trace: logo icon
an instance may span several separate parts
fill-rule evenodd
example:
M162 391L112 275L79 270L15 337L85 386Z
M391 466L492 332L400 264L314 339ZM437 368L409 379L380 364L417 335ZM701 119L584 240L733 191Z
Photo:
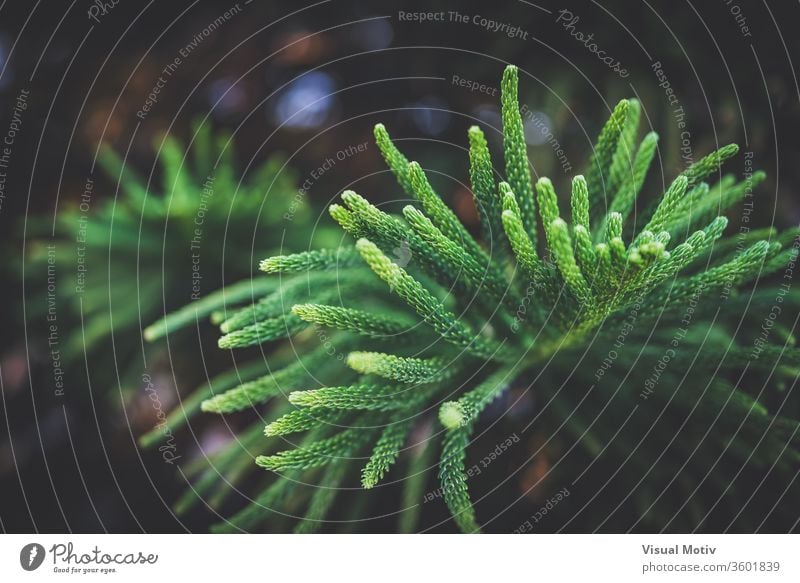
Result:
M45 550L43 546L37 543L29 543L23 547L20 553L20 563L23 569L27 571L32 571L38 568L43 562L45 558Z

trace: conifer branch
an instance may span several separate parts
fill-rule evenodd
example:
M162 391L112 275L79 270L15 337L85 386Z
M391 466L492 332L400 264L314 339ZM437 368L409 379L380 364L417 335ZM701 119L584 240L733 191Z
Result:
M404 412L390 419L390 425L384 429L373 450L371 457L362 471L362 486L367 489L372 488L379 483L397 459L414 421L413 417L407 417Z
M527 145L524 134L524 127L519 107L518 92L518 68L510 64L504 72L501 84L501 113L503 129L506 178L520 205L520 215L525 233L529 236L535 249L537 240L536 213L529 164L527 154Z
M620 100L602 129L583 175L572 178L569 217L561 214L555 185L544 176L533 186L518 98L518 70L510 65L503 74L501 98L505 175L496 177L486 139L479 127L469 127L469 175L483 239L475 239L433 188L421 166L400 153L382 124L375 126L376 143L401 189L416 202L393 216L352 191L342 193L342 205L330 205L330 214L356 245L267 258L260 268L282 277L211 296L193 312L179 312L152 328L149 337L191 322L195 317L254 299L252 305L233 311L221 324L220 346L234 348L292 335L300 347L298 360L265 376L214 383L223 392L201 402L201 410L227 414L274 400L296 410L276 409L264 432L269 436L307 432L297 448L257 457L257 465L282 475L222 530L256 525L263 505L285 505L292 480L315 476L314 468L325 466L318 491L304 498L308 510L296 530L315 531L323 522L356 454L369 451L360 476L363 488L374 488L404 455L403 446L420 427L429 429L423 445L414 445L394 471L408 473L404 505L418 506L429 458L439 448L431 443L435 409L445 432L438 473L447 506L461 532L479 532L479 523L468 492L465 462L472 428L493 413L487 406L515 381L529 383L538 369L570 370L569 387L577 386L579 396L550 379L531 388L549 402L539 415L553 427L563 427L593 459L601 453L646 474L651 474L640 432L650 430L651 410L701 415L716 424L721 415L739 415L746 423L721 423L712 440L700 435L699 460L717 443L745 461L756 451L783 471L800 458L797 420L768 409L769 400L748 393L719 376L699 393L649 389L656 370L659 383L683 386L688 365L693 375L747 369L749 374L786 380L800 371L800 350L784 344L793 341L792 323L773 321L766 339L753 335L753 349L740 337L762 326L764 316L752 306L800 306L795 294L764 280L775 272L789 273L797 260L797 228L780 233L769 227L727 237L724 211L751 194L764 175L758 171L739 182L730 175L705 183L738 149L732 144L709 154L675 177L664 192L641 204L653 213L634 212L659 142L651 131L637 144L642 107L638 100ZM606 410L611 389L620 406L638 408L623 439L590 416ZM308 350L309 325L333 328L336 340ZM721 302L741 320L734 331L720 324ZM401 515L401 530L413 530L420 509L407 508ZM637 394L643 382L657 406L649 408ZM186 185L177 173L169 173L178 198ZM739 299L735 291L756 280L756 288ZM174 167L179 161L173 146L164 155ZM226 451L223 466L232 471L235 456ZM613 338L614 362L609 362L609 338ZM539 218L545 238L537 244ZM659 430L672 418L658 416ZM316 381L318 373L337 382ZM194 397L186 414L198 407ZM450 400L439 404L445 390Z

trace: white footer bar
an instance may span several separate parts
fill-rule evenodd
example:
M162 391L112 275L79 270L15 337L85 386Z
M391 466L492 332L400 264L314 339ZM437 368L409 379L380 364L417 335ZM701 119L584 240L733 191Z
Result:
M436 535L6 535L0 536L0 582L53 580L122 582L165 581L195 576L202 582L241 583L248 581L315 581L335 582L374 581L441 581L494 583L520 581L680 581L757 582L800 581L799 539L790 535L502 535L473 536Z

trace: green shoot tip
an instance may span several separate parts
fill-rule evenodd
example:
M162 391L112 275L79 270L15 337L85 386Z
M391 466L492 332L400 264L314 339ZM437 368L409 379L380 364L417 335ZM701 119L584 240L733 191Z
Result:
M466 416L462 405L456 401L450 401L445 403L440 407L439 414L439 419L443 426L448 429L456 429L464 424Z

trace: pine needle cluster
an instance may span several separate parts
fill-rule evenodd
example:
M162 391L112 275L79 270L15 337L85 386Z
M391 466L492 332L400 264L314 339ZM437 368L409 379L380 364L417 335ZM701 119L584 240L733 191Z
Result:
M724 162L738 153L736 145L724 146L692 164L671 180L657 197L641 192L658 148L658 136L651 132L640 138L641 106L635 99L620 100L601 131L584 171L559 191L547 177L533 178L517 96L518 69L509 65L502 78L503 172L499 172L481 127L469 127L469 176L482 234L476 239L437 193L420 163L406 159L381 123L375 127L375 142L410 203L394 215L349 190L328 211L353 242L336 248L267 258L259 266L274 283L257 303L215 315L222 331L219 347L235 349L291 337L269 360L269 374L257 367L214 381L191 398L194 409L227 414L266 404L272 417L255 464L276 475L252 503L220 526L222 530L255 528L273 516L306 507L298 532L318 529L347 476L359 471L363 488L375 488L393 471L406 482L405 503L417 506L426 462L441 443L437 476L452 518L463 533L480 531L480 519L470 498L465 465L474 428L489 406L512 386L537 393L536 422L548 432L564 432L603 466L634 468L623 475L640 500L643 515L654 508L656 495L640 485L647 475L679 476L687 492L705 475L720 451L742 463L790 473L800 460L797 403L780 390L796 378L800 359L790 325L770 316L773 304L788 316L800 303L790 281L797 256L796 231L742 229L730 236L725 213L749 196L764 176L760 171L740 181L719 172ZM243 434L243 440L214 457L214 470L202 475L199 494L211 492L214 475L249 463L249 448L263 439L258 422ZM657 462L668 448L682 445L698 452L681 466ZM318 486L305 496L293 496L295 485L310 479ZM402 513L401 528L413 530L418 510ZM424 433L433 420L438 431ZM183 411L170 422L183 423Z

